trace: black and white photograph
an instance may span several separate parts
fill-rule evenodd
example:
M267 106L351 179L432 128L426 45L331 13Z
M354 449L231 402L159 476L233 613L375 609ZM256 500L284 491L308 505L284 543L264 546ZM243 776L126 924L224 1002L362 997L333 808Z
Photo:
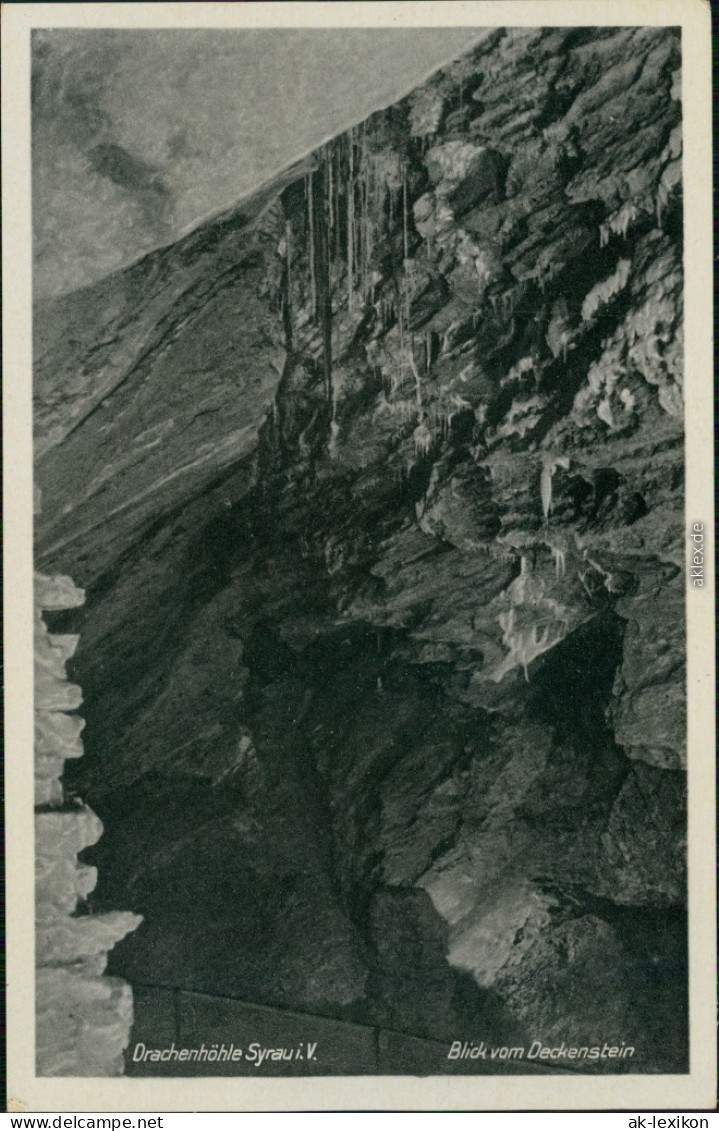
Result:
M346 25L321 4L324 25L269 26L268 5L222 5L214 27L194 22L193 4L175 26L38 24L27 31L31 82L32 363L34 628L35 1078L120 1078L128 1096L144 1082L237 1078L237 1085L345 1077L502 1079L505 1089L582 1082L689 1081L700 1046L690 1040L688 732L687 607L710 627L712 510L692 506L684 471L708 433L688 443L687 404L712 370L689 372L685 358L687 30L679 22L627 21L632 6L584 5L581 27L542 18L552 5L493 5L467 22ZM698 752L711 759L711 732L690 731L689 778ZM266 10L240 27L240 8Z

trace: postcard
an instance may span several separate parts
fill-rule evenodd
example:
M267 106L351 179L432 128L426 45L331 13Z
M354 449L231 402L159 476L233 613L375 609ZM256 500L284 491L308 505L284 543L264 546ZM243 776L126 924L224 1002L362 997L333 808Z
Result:
M704 2L534 3L6 4L3 11L6 579L10 1099L28 1111L710 1108L715 1101L714 913L710 10Z

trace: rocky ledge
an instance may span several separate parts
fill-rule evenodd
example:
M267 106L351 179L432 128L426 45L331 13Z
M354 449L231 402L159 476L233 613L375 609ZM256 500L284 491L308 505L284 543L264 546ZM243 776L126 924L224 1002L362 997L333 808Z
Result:
M72 608L83 602L85 596L67 577L35 575L35 783L36 951L36 1071L39 1076L108 1076L121 1074L133 1019L131 987L118 978L105 976L108 951L142 920L128 912L91 913L88 900L97 882L96 869L78 861L78 854L98 840L103 826L93 811L76 799L66 797L61 781L65 760L82 757L82 719L73 713L82 701L80 688L68 681L64 667L78 645L76 636L49 634L42 615Z

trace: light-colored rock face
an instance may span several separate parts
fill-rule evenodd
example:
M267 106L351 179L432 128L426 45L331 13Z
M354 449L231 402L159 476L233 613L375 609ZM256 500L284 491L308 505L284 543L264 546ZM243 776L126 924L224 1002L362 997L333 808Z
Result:
M475 1035L482 1025L516 1040L628 1041L637 1049L624 1071L683 1071L686 1064L685 868L681 261L679 43L673 32L636 29L555 30L497 34L401 104L330 144L259 200L81 296L38 310L38 481L52 504L38 534L41 567L66 570L89 589L87 606L55 627L81 636L73 667L85 694L87 756L66 770L66 779L101 815L106 831L86 861L99 868L98 907L135 907L145 923L112 951L111 972L127 978L344 1016L423 1036Z
M194 225L236 201L294 160L378 107L386 106L486 32L463 28L343 29L203 29L187 35L180 30L59 29L35 31L33 42L34 277L36 293L48 297L86 286L159 246L172 243Z
M36 741L35 784L36 801L35 852L36 1067L38 1076L108 1076L121 1074L133 1016L131 988L119 979L104 977L109 949L139 925L141 918L129 912L87 913L87 901L97 882L97 869L78 861L78 854L99 840L103 824L91 809L66 800L61 780L65 760L82 756L81 719L71 713L83 702L80 688L67 680L65 665L75 652L77 636L49 634L42 613L81 606L85 595L68 577L37 575L35 581L35 719Z

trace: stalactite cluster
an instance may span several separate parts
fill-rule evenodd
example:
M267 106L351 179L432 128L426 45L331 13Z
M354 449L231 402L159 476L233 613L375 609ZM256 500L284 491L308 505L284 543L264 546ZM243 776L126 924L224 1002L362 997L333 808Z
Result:
M406 262L410 266L410 224L407 179L407 157L387 145L377 121L349 130L347 134L325 145L316 155L316 168L304 176L304 214L295 213L286 220L284 241L286 305L290 313L295 309L293 260L302 246L302 261L308 278L307 301L312 319L320 328L323 376L328 400L332 401L332 314L344 310L351 316L362 318L371 310L384 331L398 318L404 351L404 329L408 320L409 288L385 281L381 294L376 294L377 284L383 281L382 260L389 254L391 275ZM399 248L395 240L398 217L402 222Z

